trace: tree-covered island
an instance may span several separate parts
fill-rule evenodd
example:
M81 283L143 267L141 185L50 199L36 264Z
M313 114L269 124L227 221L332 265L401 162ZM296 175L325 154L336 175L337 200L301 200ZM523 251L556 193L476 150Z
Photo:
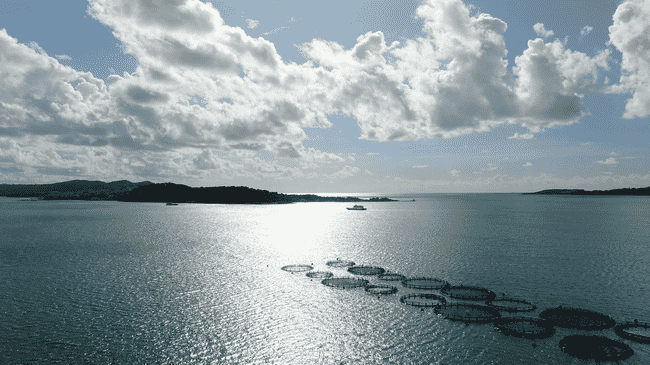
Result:
M186 203L239 204L280 204L300 202L386 202L395 200L384 197L376 197L368 199L363 199L355 197L326 197L310 194L303 195L278 193L241 186L201 187L190 187L182 184L166 183L153 183L148 181L136 183L124 180L106 183L99 181L74 180L65 182L50 184L0 184L0 196L28 198L36 198L46 200L106 200L130 202L163 202Z

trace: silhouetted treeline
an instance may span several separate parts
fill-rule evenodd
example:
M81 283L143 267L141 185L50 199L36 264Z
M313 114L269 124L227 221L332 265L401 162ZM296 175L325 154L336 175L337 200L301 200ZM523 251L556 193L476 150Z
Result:
M371 198L366 200L354 197L323 197L311 194L307 195L295 195L278 193L241 186L219 187L203 187L195 188L180 184L168 183L155 184L149 181L134 183L124 180L107 183L98 181L73 180L66 182L51 184L32 185L18 184L0 184L0 196L15 197L35 197L46 200L113 200L129 202L163 202L186 203L252 204L276 204L300 202L332 202L395 201L388 198Z
M627 188L608 190L598 190L588 191L581 189L552 189L544 190L532 193L524 193L527 194L566 195L643 195L645 196L650 195L650 187L646 187L642 188Z
M107 183L99 181L74 180L65 182L49 184L0 184L0 196L15 197L37 197L46 200L114 200L137 187L149 185L154 183L148 181L137 183L133 183L126 180L116 181Z

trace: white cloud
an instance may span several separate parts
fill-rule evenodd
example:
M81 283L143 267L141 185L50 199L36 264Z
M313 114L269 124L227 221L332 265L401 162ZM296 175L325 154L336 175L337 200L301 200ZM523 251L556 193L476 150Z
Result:
M246 18L247 27L250 29L254 29L258 27L260 23L259 20L247 19Z
M290 27L280 27L275 29L274 29L268 32L262 33L262 35L271 35L276 33L283 29L286 29Z
M612 156L616 156L619 154L617 153L613 151L614 152L612 152L608 155Z
M534 135L530 133L522 134L515 133L513 136L509 137L508 138L508 139L523 140L527 140L534 139Z
M452 169L450 172L452 176L457 177L460 175L460 171L456 169Z
M614 157L610 157L603 161L603 160L596 161L597 164L606 165L613 165L618 164L618 162Z
M429 167L429 165L414 165L416 166L412 166L412 168L419 169L421 169Z
M496 171L498 169L496 165L494 164L489 163L487 166L488 167L481 170L483 171Z
M621 69L623 73L620 79L620 84L610 86L610 92L617 93L632 92L632 97L627 102L623 118L630 119L636 117L642 118L650 115L650 65L650 2L643 0L627 0L618 7L613 17L614 23L609 27L610 37L610 43L616 47L622 54Z
M376 156L381 154L379 153L374 152L376 153L374 153L370 152L372 153L367 153L368 156Z
M522 166L526 167L530 167L534 165L530 162L527 162Z
M593 144L593 142L583 142L585 143L581 143L580 146L588 146Z
M551 30L546 30L543 23L538 23L533 26L534 31L541 37L546 38L550 37L554 35L554 32Z
M580 32L581 36L585 36L592 32L594 28L590 26L584 26L581 30Z
M73 59L69 56L64 54L62 55L55 55L55 57L61 61L68 61Z

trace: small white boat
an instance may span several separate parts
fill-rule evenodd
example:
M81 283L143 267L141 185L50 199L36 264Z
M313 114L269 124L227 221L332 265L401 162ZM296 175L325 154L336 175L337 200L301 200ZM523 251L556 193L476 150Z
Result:
M366 208L365 208L361 205L354 205L354 206L350 208L351 207L346 207L347 210L366 210Z

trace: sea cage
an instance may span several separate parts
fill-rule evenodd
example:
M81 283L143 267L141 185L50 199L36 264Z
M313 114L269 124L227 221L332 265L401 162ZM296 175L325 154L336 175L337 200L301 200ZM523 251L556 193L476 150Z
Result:
M495 327L505 335L523 338L534 339L538 339L551 337L555 333L555 329L550 321L539 318L525 317L502 317L494 320Z
M382 274L386 271L383 268L379 267L368 266L362 265L358 265L360 266L353 266L348 268L347 271L355 275L373 276Z
M484 288L473 286L468 286L460 285L458 286L449 286L442 288L441 292L446 295L454 299L468 300L477 301L483 301L487 302L491 301L496 298L496 294L490 290Z
M455 321L460 321L468 323L489 323L502 316L497 310L489 306L469 304L447 304L436 308L437 313L447 319Z
M414 289L435 290L439 290L449 286L449 283L441 279L436 278L420 277L413 278L407 278L402 281L403 286Z
M600 330L613 327L616 323L612 318L604 314L586 309L566 307L559 306L555 308L548 308L540 313L540 317L551 321L554 325L559 327L586 330Z

